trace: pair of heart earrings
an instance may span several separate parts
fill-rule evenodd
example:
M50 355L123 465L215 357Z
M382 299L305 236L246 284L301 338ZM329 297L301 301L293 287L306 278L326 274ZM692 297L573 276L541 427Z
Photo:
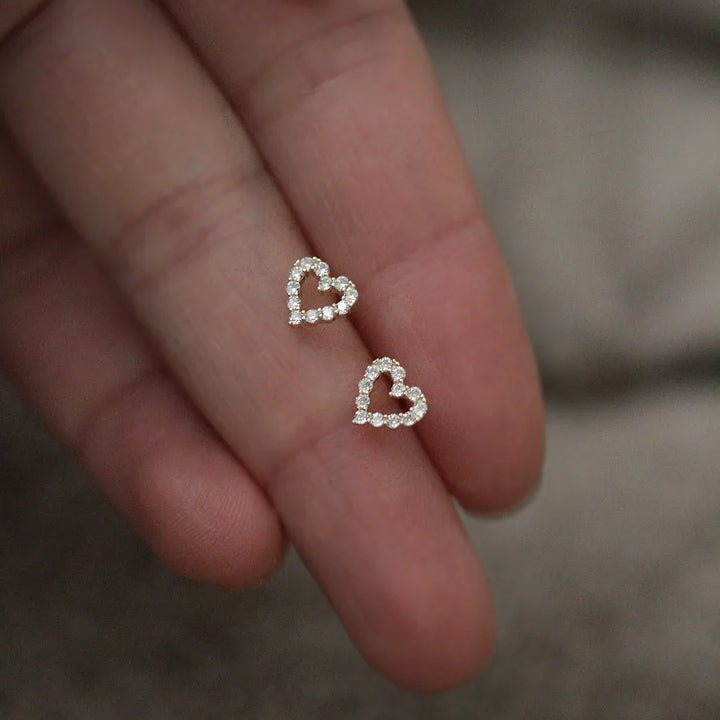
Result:
M367 368L364 375L358 384L358 394L355 400L356 410L352 422L359 425L368 424L375 428L386 427L393 429L412 426L424 417L427 411L427 400L419 387L407 387L405 383L406 372L397 360L385 357L374 360ZM290 271L286 291L288 296L289 324L295 327L304 324L315 325L321 322L330 322L339 317L349 313L359 296L355 284L345 276L331 277L328 264L316 257L306 257L296 261ZM383 374L387 374L392 380L391 397L405 399L411 404L407 412L386 414L370 411L370 396L376 380ZM317 276L319 292L338 292L341 296L337 302L313 309L303 310L300 298L301 285L310 272Z

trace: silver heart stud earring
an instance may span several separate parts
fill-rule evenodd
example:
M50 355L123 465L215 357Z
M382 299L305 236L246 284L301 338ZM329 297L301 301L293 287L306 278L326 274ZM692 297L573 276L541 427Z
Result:
M409 427L420 421L427 412L427 400L419 387L406 387L405 382L406 372L399 362L388 357L384 357L373 361L367 368L364 376L358 383L359 393L356 398L356 412L352 422L359 425L368 424L377 428L384 426L393 429L403 426ZM406 398L411 404L410 410L403 413L383 414L379 412L369 412L370 396L373 389L375 382L383 373L389 375L394 381L389 395L396 398Z
M286 288L288 297L289 325L299 325L306 323L313 325L321 321L330 322L339 316L348 314L358 298L358 292L354 284L345 276L330 277L328 264L316 257L306 257L296 261L290 270L289 279ZM315 274L318 279L318 291L325 292L335 290L341 293L341 297L337 302L325 305L319 308L303 310L299 296L302 283L309 273Z

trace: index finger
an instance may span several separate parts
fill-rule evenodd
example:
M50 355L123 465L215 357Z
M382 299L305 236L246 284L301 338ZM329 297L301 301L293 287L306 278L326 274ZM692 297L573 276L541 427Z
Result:
M164 0L230 97L320 255L351 268L364 295L352 318L370 349L404 348L398 358L412 364L414 377L433 400L433 411L417 429L426 449L455 495L471 510L500 510L525 497L538 477L543 453L543 409L535 365L507 271L483 214L422 45L409 14L400 0L328 0L320 3L277 0Z

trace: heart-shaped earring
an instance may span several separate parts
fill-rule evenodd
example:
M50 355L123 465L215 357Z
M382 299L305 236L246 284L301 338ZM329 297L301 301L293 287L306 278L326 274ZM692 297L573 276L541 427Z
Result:
M374 360L367 368L364 376L358 383L359 393L356 398L356 412L352 422L359 425L368 423L374 427L387 427L393 429L403 426L409 427L420 421L427 412L427 401L422 391L417 387L406 387L405 382L406 372L397 360L386 357ZM396 398L405 398L413 404L407 412L401 413L385 414L369 411L370 399L370 394L378 377L383 373L388 374L394 381L389 395Z
M340 275L336 278L329 276L329 265L317 257L306 257L296 261L291 269L286 290L288 297L289 325L299 325L306 323L313 325L321 321L330 322L338 316L348 314L358 298L358 292L354 284L346 277ZM299 296L301 285L309 272L314 273L318 279L318 291L325 292L335 290L342 294L341 299L336 302L316 309L302 310Z

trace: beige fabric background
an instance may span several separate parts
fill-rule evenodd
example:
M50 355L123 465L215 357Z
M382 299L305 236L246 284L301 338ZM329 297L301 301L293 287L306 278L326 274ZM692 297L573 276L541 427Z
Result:
M64 719L286 718L588 720L710 720L720 717L720 11L717 0L563 0L540 12L536 3L459 0L435 4L428 1L415 5L472 166L516 278L549 393L549 455L544 486L534 502L510 519L468 523L497 591L501 643L490 670L461 690L433 699L393 689L363 665L304 570L294 558L268 588L249 594L224 593L180 580L163 570L99 496L69 458L52 443L7 389L0 394L0 717L7 720Z

